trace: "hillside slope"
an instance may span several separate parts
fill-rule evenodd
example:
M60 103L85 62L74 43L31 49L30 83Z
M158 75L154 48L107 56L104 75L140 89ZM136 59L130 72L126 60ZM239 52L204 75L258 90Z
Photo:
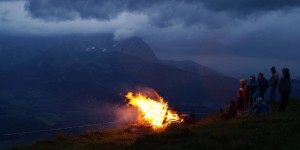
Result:
M225 104L235 96L236 89L233 85L240 86L237 80L223 75L208 68L192 62L163 61L158 59L149 45L139 38L135 37L121 41L115 41L112 34L97 34L89 35L39 36L10 36L0 35L0 121L6 124L0 124L0 134L55 128L90 123L100 123L114 120L114 105L124 105L124 94L129 91L149 87L158 91L171 107L179 107L183 111L189 111L193 109L198 112L211 112L219 109L220 105ZM7 141L18 141L31 143L38 138L28 134L26 137L18 137L3 139ZM1 140L0 145L4 145Z
M299 108L300 104L299 100L290 102L285 113L281 113L277 112L278 105L276 103L273 107L275 112L262 116L250 115L238 117L228 121L220 120L220 114L211 115L204 119L193 125L189 124L185 124L175 125L160 133L130 133L122 129L107 131L90 132L79 136L57 136L57 138L53 140L39 142L29 146L15 148L15 150L38 150L36 149L50 150L55 149L60 150L78 150L83 149L87 150L106 149L142 149L146 150L161 149L170 149L174 150L189 149L194 149L209 150L213 149L232 150L251 150L255 149L276 150L283 150L287 149L292 150L300 150L300 144L298 140L300 139L300 119L298 115L300 112Z

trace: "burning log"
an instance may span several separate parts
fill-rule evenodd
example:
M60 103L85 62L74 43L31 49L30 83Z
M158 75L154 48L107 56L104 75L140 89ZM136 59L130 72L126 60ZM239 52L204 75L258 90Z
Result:
M158 95L156 95L157 99L153 99L146 96L141 93L139 93L133 94L132 92L128 92L126 96L127 99L129 100L128 105L137 108L139 112L137 122L138 125L149 126L155 131L162 131L168 126L173 123L179 123L183 122L183 118L182 120L179 115L173 111L172 112L168 106L168 103L163 100L163 98Z

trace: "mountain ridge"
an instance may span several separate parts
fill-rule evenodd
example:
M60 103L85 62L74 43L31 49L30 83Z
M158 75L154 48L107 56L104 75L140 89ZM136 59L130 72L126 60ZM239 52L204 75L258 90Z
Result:
M148 45L140 39L136 38L129 40L129 45L134 42L133 46L127 46L125 41L114 41L112 35L105 35L79 36L51 37L28 37L24 42L22 37L15 39L0 39L1 48L0 53L0 104L1 122L8 122L5 124L1 124L0 133L15 132L22 130L33 130L58 127L91 122L109 121L112 116L114 105L126 105L124 102L124 94L129 91L134 90L138 90L146 87L155 89L168 103L172 107L179 107L184 111L189 111L193 109L199 112L209 112L218 110L220 106L225 104L234 97L236 88L231 85L238 85L238 81L229 77L223 76L211 70L207 70L208 76L201 76L201 72L205 72L205 66L203 71L199 71L202 66L190 62L179 65L173 62L173 65L157 59ZM145 59L145 54L140 58L131 54L135 51L144 49L136 49L133 51L125 50L132 47L145 47L147 56L151 53L151 57ZM115 49L114 44L122 42L123 47ZM207 80L210 77L218 77L218 81L214 78ZM23 41L18 46L18 40ZM18 126L22 124L22 129Z

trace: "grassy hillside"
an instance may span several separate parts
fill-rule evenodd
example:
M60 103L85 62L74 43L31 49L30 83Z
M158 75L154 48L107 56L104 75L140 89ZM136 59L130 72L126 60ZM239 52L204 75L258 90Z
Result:
M296 101L294 100L289 103L286 113L281 113L277 112L278 108L278 104L273 105L274 113L262 116L250 115L238 117L228 121L220 120L220 114L213 114L193 125L189 124L182 124L172 126L165 131L160 133L144 133L146 132L133 133L127 132L123 129L119 129L108 131L102 131L86 133L80 136L57 136L54 140L38 142L32 145L13 149L17 150L21 149L28 150L37 150L41 149L46 150L72 150L80 150L109 149L147 149L151 150L156 149L166 149L179 150L183 149L218 150L241 150L251 150L256 149L265 150L281 150L285 149L290 150L300 150L300 116L300 101Z

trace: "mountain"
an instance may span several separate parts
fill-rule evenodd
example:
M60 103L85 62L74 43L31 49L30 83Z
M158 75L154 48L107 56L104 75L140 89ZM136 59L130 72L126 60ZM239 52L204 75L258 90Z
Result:
M33 36L29 37L15 36L6 36L2 35L0 39L1 48L0 52L1 68L0 70L3 82L7 82L6 87L13 85L20 87L18 84L36 86L42 83L44 87L49 87L49 82L55 80L56 82L52 84L54 90L62 89L54 86L67 86L63 83L58 83L64 81L69 82L74 88L77 82L90 83L86 87L100 86L111 87L112 83L116 82L123 83L131 83L134 85L156 86L154 88L159 90L161 86L164 92L166 89L176 87L182 91L186 90L188 81L197 81L199 91L195 92L196 98L202 98L205 100L215 100L222 103L222 100L214 98L207 98L223 94L227 95L226 86L231 86L232 84L226 82L236 83L234 79L223 75L213 70L190 61L182 61L182 62L158 60L150 47L142 39L135 37L121 41L115 41L112 34L96 35L72 35L56 37L41 37ZM212 91L212 94L202 93L204 87L208 92ZM176 95L171 97L176 101L179 101ZM225 85L223 90L218 88L221 86ZM111 93L103 89L104 93ZM85 89L89 92L90 87ZM222 94L215 94L216 91ZM190 86L195 86L192 82ZM75 90L79 90L75 88L69 91ZM187 84L183 87L181 84ZM50 91L45 88L45 91ZM23 79L25 77L30 79Z
M141 39L137 37L131 37L133 38L126 39L122 41L117 42L114 46L115 46L115 51L131 56L137 57L137 58L145 60L149 62L158 62L158 60L154 53L149 45L148 45Z
M199 113L217 110L223 105L234 98L236 90L239 85L238 81L232 78L221 74L213 70L190 61L182 61L182 62L162 60L157 59L151 48L141 39L136 37L121 41L115 41L112 34L96 35L69 35L57 37L17 36L12 36L0 35L0 106L1 122L7 122L0 125L0 133L14 132L28 130L41 130L47 128L67 126L92 122L103 122L108 121L113 117L112 111L116 104L125 105L124 100L124 94L129 91L133 90L142 89L146 87L152 88L158 91L172 107L179 107L184 111L189 111L194 108Z
M220 103L227 103L229 99L234 97L235 91L239 86L238 82L235 78L229 77L219 73L216 71L210 68L203 66L192 61L184 60L186 61L184 61L162 60L161 63L170 66L175 67L186 72L188 72L192 74L196 74L198 79L199 79L201 84L204 89L215 102Z

